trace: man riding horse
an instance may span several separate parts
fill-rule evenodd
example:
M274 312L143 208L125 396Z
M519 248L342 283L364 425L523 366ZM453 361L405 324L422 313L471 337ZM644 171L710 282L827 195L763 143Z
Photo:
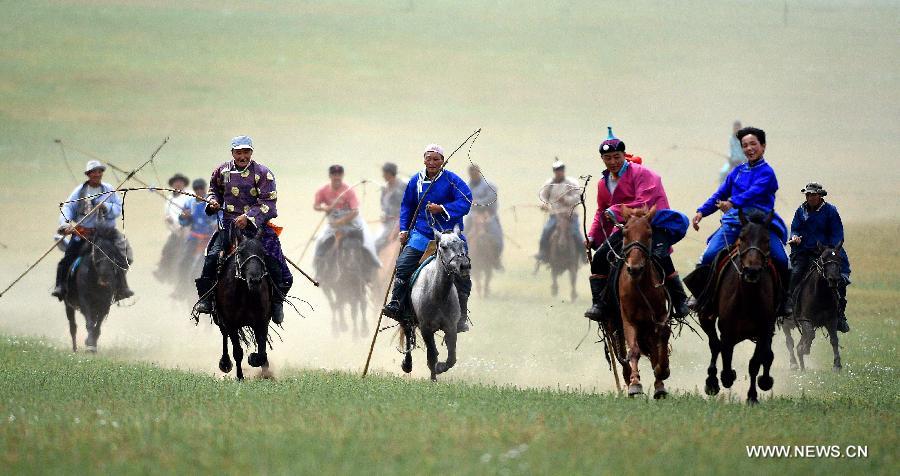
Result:
M787 242L791 247L790 260L792 269L785 313L793 314L793 297L797 287L804 277L813 261L818 257L819 246L837 248L844 240L842 220L835 206L826 202L824 198L828 193L822 185L813 181L800 191L806 195L806 200L796 211L791 226L791 239ZM846 296L847 286L850 282L849 276L851 271L848 256L843 246L840 247L841 273L843 278L838 285L840 319L837 328L841 332L850 332L845 313L847 303Z
M359 212L359 201L353 189L343 182L344 168L340 165L333 165L328 168L329 182L315 193L313 210L325 212L328 218L327 227L323 230L316 243L314 256L317 263L317 268L322 268L317 262L324 259L328 252L334 250L339 246L343 248L350 246L360 247L364 250L363 255L367 257L364 267L364 274L369 275L381 266L374 249L374 244L368 234L368 229Z
M664 271L666 288L672 300L674 319L682 319L689 311L685 305L686 295L682 283L670 256L671 247L683 237L687 227L687 218L678 212L669 209L669 202L660 177L644 165L626 160L625 143L614 136L610 127L608 138L600 144L599 152L606 168L603 172L603 178L598 182L597 209L585 246L596 249L591 266L590 285L594 304L585 312L585 317L599 322L610 321L602 315L606 307L606 293L611 267L608 255L621 252L623 239L622 234L616 225L624 221L623 212L625 208L657 208L652 224L652 255Z
M467 228L472 229L472 220L478 216L483 216L486 235L490 237L498 246L498 256L496 267L502 268L499 256L503 255L504 237L498 213L499 209L498 188L495 184L483 177L478 167L473 164L468 168L469 178L468 185L473 197L472 213L464 220Z
M396 235L399 231L398 228L399 212L404 192L406 188L407 182L398 177L398 168L396 164L387 161L382 167L382 174L385 184L381 189L381 197L380 201L382 212L382 216L381 220L383 227L380 236L376 239L375 244L376 252L381 253L382 249L396 239Z
M699 224L702 219L718 210L723 213L720 228L708 238L706 248L697 267L686 279L694 297L691 302L691 307L696 308L702 305L704 291L712 276L715 260L720 251L733 245L738 238L741 228L739 211L743 211L745 216L762 215L774 211L775 195L779 185L774 171L765 159L766 137L763 130L751 126L739 130L736 135L742 146L747 162L734 169L709 199L698 208L692 222L694 229L699 231ZM778 314L783 316L788 283L788 260L784 248L786 228L781 218L775 212L770 231L770 252L781 281L783 292Z
M567 220L572 238L578 248L582 244L583 238L578 215L574 210L580 201L580 194L581 186L574 180L566 177L566 168L563 162L557 160L552 164L553 176L540 188L539 197L542 202L541 209L550 212L549 218L543 228L539 243L539 251L535 259L542 262L550 262L550 237L556 227L559 220Z
M86 181L75 188L63 206L58 233L64 235L71 235L63 257L58 264L54 289L51 294L61 300L65 298L65 281L71 267L84 248L85 242L90 239L96 230L101 228L114 230L118 237L117 242L122 256L126 256L130 265L131 253L125 237L115 229L115 222L122 212L122 199L114 192L115 188L101 180L106 167L98 160L90 160L85 169ZM126 278L127 269L118 266L118 279L113 300L119 301L133 296L133 291L129 289ZM87 214L100 202L99 208L89 216ZM78 200L92 196L90 200ZM75 224L84 219L79 226Z
M402 323L406 323L406 309L410 287L410 279L431 241L435 239L434 231L453 230L457 225L462 231L464 217L469 213L472 201L472 194L467 184L455 173L442 169L445 160L443 147L435 144L428 145L423 153L425 169L410 178L402 201L400 213L400 241L405 245L397 261L395 278L391 300L383 309L383 314ZM457 332L466 332L469 328L467 321L468 301L472 286L471 279L466 272L466 277L456 279L455 285L460 305L460 318L457 324Z
M283 320L283 301L293 283L293 278L285 260L277 233L269 221L277 217L276 201L277 197L275 177L268 168L252 159L253 149L252 139L247 136L237 136L231 140L231 160L216 167L211 176L205 213L212 215L222 210L222 227L213 235L207 248L201 276L195 282L200 299L194 309L199 313L212 313L213 289L217 280L217 271L220 254L226 254L231 251L226 249L230 241L228 234L235 227L243 232L249 226L263 231L261 239L265 250L265 262L268 273L277 288L272 297L272 321L279 325Z

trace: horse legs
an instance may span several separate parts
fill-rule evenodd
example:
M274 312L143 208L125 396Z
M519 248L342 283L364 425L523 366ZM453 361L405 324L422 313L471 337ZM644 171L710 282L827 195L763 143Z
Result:
M710 396L718 394L720 390L717 374L716 364L721 350L721 343L718 337L714 320L710 318L700 318L699 321L702 329L706 333L711 354L711 359L707 371L708 375L705 384L705 393Z
M655 348L651 354L651 362L653 366L655 378L654 389L655 387L654 399L665 398L668 394L663 381L670 377L670 371L668 347L668 342L671 334L670 327L661 327L658 333L658 339Z
M577 274L577 270L571 267L568 272L569 272L571 288L571 301L574 302L577 298L576 282Z
M788 349L790 361L790 370L797 370L799 365L795 356L795 344L794 340L792 336L791 330L794 326L791 320L785 319L782 324L782 329L785 336L785 340L787 349Z
M759 340L757 346L761 349L760 352L762 358L761 363L763 367L763 375L759 377L758 382L759 389L763 391L771 390L774 384L774 380L770 374L771 367L774 360L774 354L772 350L772 333L767 332L765 338Z
M248 359L248 364L252 367L263 367L264 372L268 369L267 350L267 342L268 320L264 320L266 321L253 327L253 330L256 341L257 351L249 354Z
M736 343L729 338L723 336L721 340L722 370L720 376L722 384L725 388L730 388L736 379L736 371L733 369L732 364L733 353Z
M815 337L815 330L811 323L807 320L805 320L800 323L800 328L801 334L800 341L797 346L797 353L799 358L800 370L805 370L805 361L804 356L810 354L812 343Z
M66 311L66 315L68 320L70 333L72 342L72 351L75 352L77 351L76 337L77 331L77 324L75 320L75 308L69 305L67 303L65 307Z
M490 293L490 289L489 288L493 270L490 268L488 268L485 273L484 282L484 290L483 294L485 298L489 297Z
M410 373L412 369L412 351L415 345L415 329L410 325L404 324L402 334L404 338L404 344L405 348L404 351L405 355L401 367L404 373Z
M438 356L438 352L433 332L423 332L422 335L426 347L427 355L427 364L431 374L431 380L436 381L437 372L436 367Z
M558 295L558 276L555 271L551 269L552 282L551 287L551 293L554 298Z
M242 367L243 352L240 341L238 329L234 329L229 331L229 337L232 343L233 353L235 362L236 376L239 381L244 379Z
M830 342L832 346L834 358L833 365L833 370L839 373L842 369L842 365L841 358L839 350L839 339L837 333L836 327L837 323L833 320L827 327L829 335Z
M628 350L627 359L630 369L630 376L628 390L629 397L644 393L640 381L639 367L638 364L641 354L641 352L636 333L635 327L631 323L623 322L623 328Z
M747 403L752 405L758 403L756 384L757 375L761 364L760 360L762 359L761 353L762 343L758 341L749 362L749 367L750 387L748 391Z
M227 374L231 371L233 367L232 362L229 356L228 351L228 336L226 331L223 327L219 327L222 334L222 344L223 348L222 355L219 362L219 368L222 372Z
M438 374L444 373L455 365L457 358L456 353L457 337L457 333L455 328L455 324L451 324L449 330L445 331L445 344L447 348L448 354L447 360L444 362L437 362L435 365L435 373Z

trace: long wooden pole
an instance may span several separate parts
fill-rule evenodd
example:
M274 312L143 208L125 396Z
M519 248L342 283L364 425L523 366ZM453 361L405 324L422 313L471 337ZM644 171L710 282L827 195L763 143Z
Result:
M618 358L615 353L614 346L608 332L608 327L601 323L599 325L603 326L603 330L606 350L608 351L612 373L613 373L617 391L622 390L622 388L618 373ZM586 175L585 180L580 199L583 210L582 224L584 237L586 242L589 240L586 226L587 212L585 199L585 195L589 181L593 177L590 175ZM586 253L589 267L592 262L592 252L590 246L586 246Z
M97 211L111 196L119 191L126 182L132 178L140 170L148 164L151 163L163 146L168 142L169 138L167 136L151 155L149 159L142 164L136 169L132 171L117 185L115 189L107 194L74 225L76 227L78 226ZM42 261L53 249L57 248L59 242L63 240L64 236L56 240L50 248L37 258L37 260L32 264L2 291L0 291L0 298L7 292Z

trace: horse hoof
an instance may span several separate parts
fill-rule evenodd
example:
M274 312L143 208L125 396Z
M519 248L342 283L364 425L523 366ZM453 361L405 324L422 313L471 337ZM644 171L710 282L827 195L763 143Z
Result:
M443 362L437 362L435 366L435 372L436 374L440 374L444 373L450 369L452 367Z
M717 395L720 391L720 387L718 381L714 376L711 376L706 379L705 391L706 395L711 396Z
M774 383L774 379L770 376L763 375L758 378L757 383L760 389L764 391L768 391L772 389Z
M248 360L248 364L252 367L260 367L268 363L265 354L261 354L254 352L249 355Z
M227 374L231 371L233 367L231 359L223 356L220 360L219 363L219 367L220 371Z
M799 369L798 363L792 362L790 364L790 370L794 370L795 371Z
M755 397L750 397L748 396L747 402L748 406L755 406L759 404L759 402L757 398Z
M643 394L642 384L633 384L628 387L628 396L633 398L636 394L637 395Z
M664 399L668 396L668 392L665 388L661 388L656 390L653 396L653 398L658 400L660 399Z
M86 351L92 353L97 353L97 346L91 345L86 345L85 348Z
M412 370L412 359L411 354L407 353L402 363L401 367L404 373L410 373Z
M840 365L836 365L832 367L833 372L838 373L842 372L842 366Z
M733 368L729 370L723 370L721 373L721 379L722 385L726 388L730 388L736 379L736 372Z

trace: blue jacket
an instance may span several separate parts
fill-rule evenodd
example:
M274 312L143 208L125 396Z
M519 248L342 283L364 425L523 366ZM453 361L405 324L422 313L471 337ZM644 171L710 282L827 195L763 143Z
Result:
M192 232L205 235L210 235L217 229L219 216L222 212L212 215L205 214L206 202L193 198L185 205L184 209L190 210L191 214L189 217L179 216L179 223L183 226L189 226Z
M730 200L736 209L745 208L755 208L765 212L773 210L775 202L775 194L778 189L778 182L774 171L768 163L762 158L751 166L748 161L734 169L711 197L696 210L704 216L708 216L717 210L716 201Z
M796 211L791 226L791 234L802 237L800 244L791 244L791 254L799 252L815 253L818 243L833 248L844 240L844 232L841 218L836 207L830 203L824 202L818 210L809 210L804 202ZM849 258L843 246L841 249L842 273L846 275L850 274Z
M656 212L651 223L652 228L663 230L672 238L671 244L674 244L682 240L686 234L689 227L689 220L687 216L677 210L663 209Z
M463 230L463 219L470 211L472 198L472 194L466 182L452 172L444 170L438 177L429 191L430 181L424 180L424 171L412 176L407 185L401 204L399 224L400 231L410 231L411 245L418 250L420 244L416 238L417 234L426 240L431 240L435 237L432 226L440 231L451 230L457 225ZM429 202L443 206L444 212L437 214L427 213L426 206ZM418 214L410 227L410 222L418 204L424 195Z

